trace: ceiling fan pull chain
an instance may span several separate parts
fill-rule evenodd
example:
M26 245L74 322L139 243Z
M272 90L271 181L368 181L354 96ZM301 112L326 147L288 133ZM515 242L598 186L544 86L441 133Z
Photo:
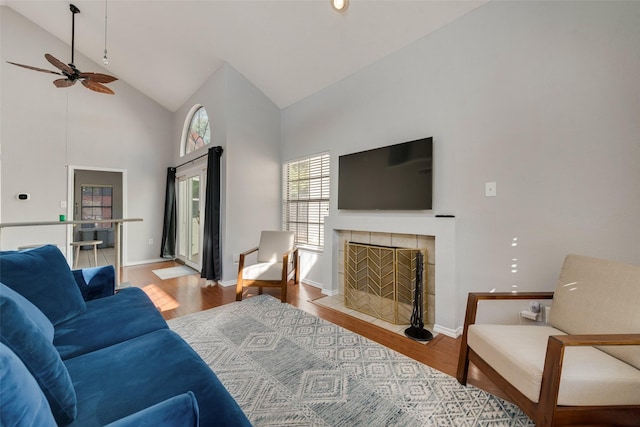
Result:
M103 62L106 67L109 63L109 61L107 55L107 0L105 0L105 13L104 34L104 53Z

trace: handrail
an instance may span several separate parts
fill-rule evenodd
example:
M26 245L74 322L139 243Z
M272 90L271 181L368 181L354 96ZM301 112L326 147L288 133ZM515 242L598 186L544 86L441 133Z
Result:
M120 241L121 235L121 224L127 222L140 222L144 220L141 218L121 218L119 219L85 220L57 221L44 221L24 222L4 223L0 223L0 231L2 228L19 227L39 226L56 225L70 225L83 224L106 223L111 223L115 224L115 234L114 238L115 254L115 262L116 286L120 285L121 275L120 267L121 267Z
M91 224L96 223L112 223L135 222L140 222L144 220L140 218L127 218L125 219L114 219L92 220L81 220L59 221L42 221L24 222L4 223L0 223L0 228L31 226L59 225Z

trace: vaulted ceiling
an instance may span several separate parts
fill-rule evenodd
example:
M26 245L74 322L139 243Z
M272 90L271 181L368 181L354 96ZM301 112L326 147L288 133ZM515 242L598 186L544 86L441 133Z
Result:
M485 4L489 0L352 0L346 13L336 13L327 0L174 0L168 1L72 0L81 12L76 17L76 50L101 65L105 43L105 9L107 17L107 45L109 64L104 72L115 75L171 111L176 110L226 61L247 78L282 109L344 78ZM0 0L0 5L6 5L65 42L71 44L71 14L68 1L48 0ZM17 62L45 68L49 65L43 57L29 58L11 58Z

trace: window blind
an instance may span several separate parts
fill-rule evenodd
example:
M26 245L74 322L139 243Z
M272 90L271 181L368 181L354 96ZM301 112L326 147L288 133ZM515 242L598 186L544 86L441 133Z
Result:
M295 232L296 245L309 248L322 250L324 243L324 217L329 213L330 181L330 154L321 154L290 162L283 165L283 229Z

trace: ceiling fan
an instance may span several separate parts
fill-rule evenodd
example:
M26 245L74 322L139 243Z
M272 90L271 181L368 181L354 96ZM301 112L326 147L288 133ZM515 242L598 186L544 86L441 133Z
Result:
M65 76L65 78L57 79L52 82L58 88L68 87L73 85L79 80L84 86L91 90L101 93L110 94L114 94L114 91L103 85L106 83L110 83L118 79L106 74L79 71L74 64L75 21L75 14L81 11L74 5L70 3L70 10L72 13L72 33L71 56L71 63L66 64L49 54L44 55L47 60L61 71L53 71L41 68L16 63L8 61L7 62L14 65L33 70L58 75Z

